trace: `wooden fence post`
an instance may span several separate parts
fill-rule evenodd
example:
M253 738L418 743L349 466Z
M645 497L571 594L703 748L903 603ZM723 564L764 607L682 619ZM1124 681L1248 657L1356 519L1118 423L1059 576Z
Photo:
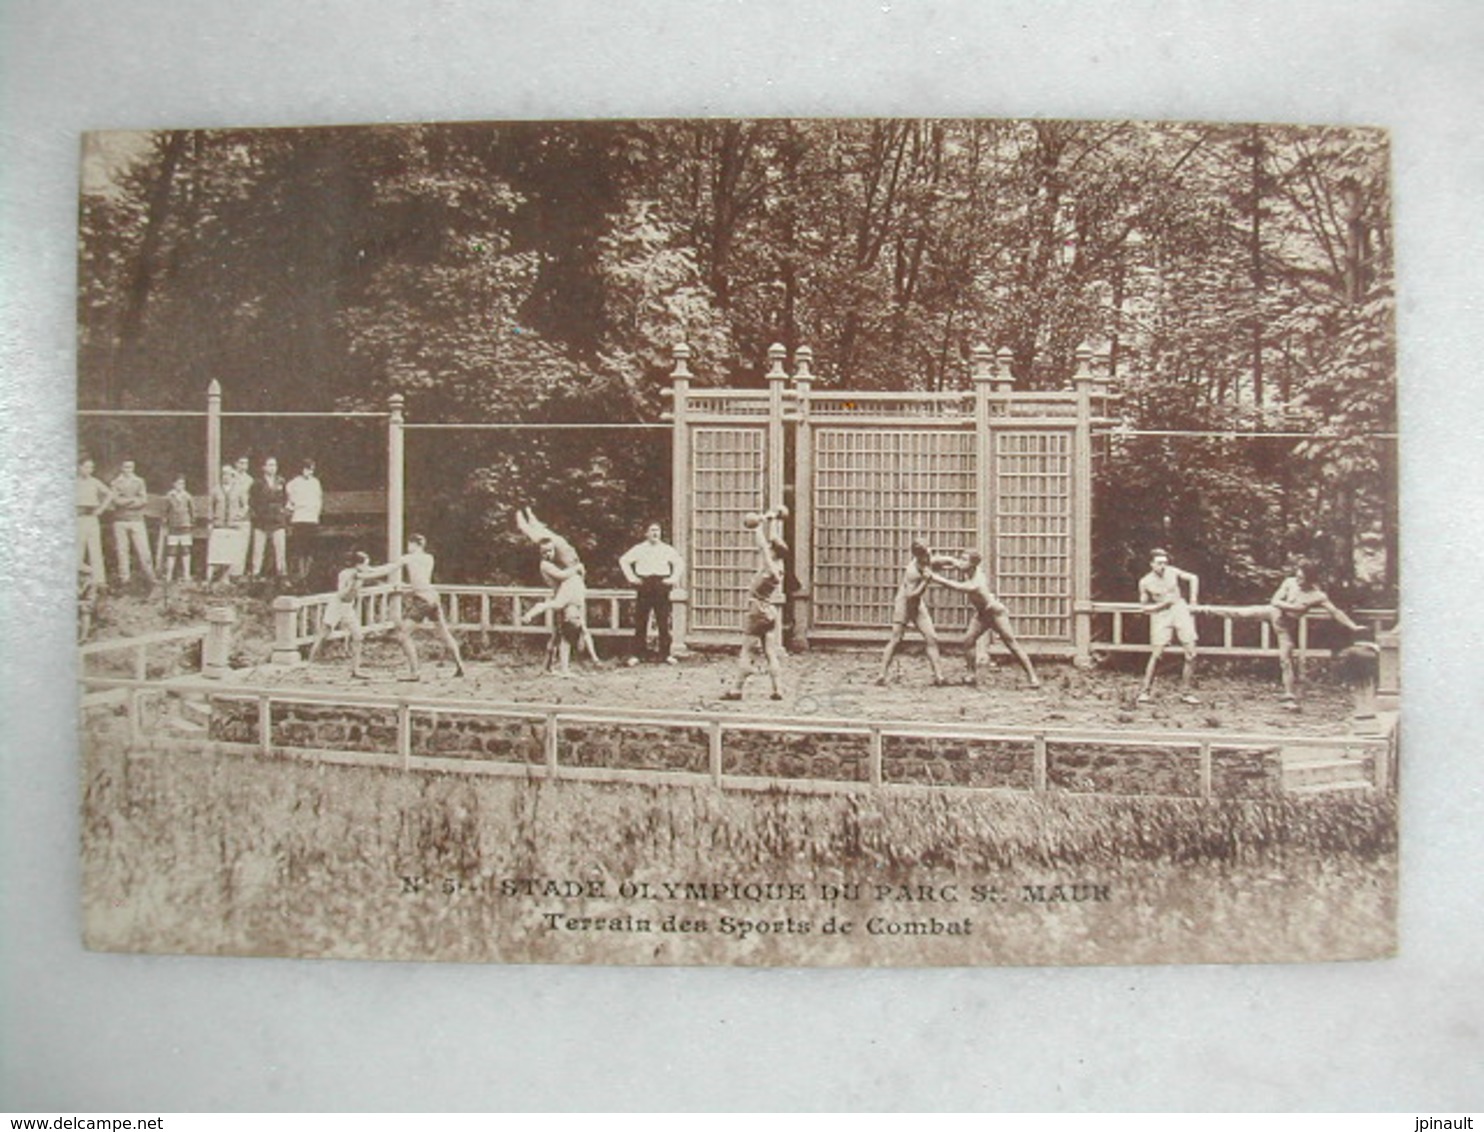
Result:
M270 695L265 694L258 696L258 735L259 749L262 756L269 758L272 754L272 703Z
M689 573L694 565L691 559L691 501L690 440L688 420L688 395L691 372L687 366L691 351L687 343L679 342L673 348L674 366L671 373L672 423L672 502L671 535L672 543ZM688 585L672 591L672 655L683 656L688 655L689 591Z
M801 588L793 594L793 647L797 650L807 650L811 618L811 600L813 579L812 542L813 502L813 430L810 405L813 376L811 370L813 352L809 346L799 346L795 352L794 382L797 408L797 421L795 435L795 479L792 544L794 571Z
M558 769L558 747L559 731L556 713L547 713L545 717L544 740L544 760L546 772L549 777L555 777Z
M1032 788L1035 793L1042 794L1046 792L1048 779L1048 747L1045 733L1038 732L1034 735L1033 744Z
M1013 391L1014 381L1012 368L1014 356L1013 351L1007 346L1002 346L995 356L996 360L996 369L993 380L994 391L998 393L1008 393Z
M787 351L781 343L774 343L768 350L770 366L766 374L768 385L768 420L765 453L766 481L764 503L765 509L772 510L784 502L785 474L783 396L788 377L784 367ZM774 646L782 648L783 605L785 598L783 587L779 587L772 596L776 620L771 636ZM771 527L765 527L765 534L772 534Z
M983 557L986 574L993 580L998 560L994 519L995 500L994 441L991 423L991 394L995 379L993 364L994 355L986 344L973 347L972 370L975 412L976 471L976 502L977 526L975 547ZM983 634L975 644L976 661L987 659L990 634Z
M1212 761L1212 748L1209 740L1203 740L1199 747L1199 790L1201 798L1209 800L1213 794Z
M212 379L207 388L206 425L206 493L209 498L213 497L220 485L220 472L222 461L221 435L222 391L220 384L216 379Z
M1073 468L1072 596L1074 663L1081 668L1091 665L1092 538L1091 491L1092 467L1092 440L1091 401L1094 378L1091 365L1092 350L1084 343L1076 349L1077 367L1074 377L1076 397L1076 424L1073 443Z
M1377 695L1377 706L1380 711L1392 712L1398 709L1400 690L1400 624L1376 633L1376 641L1379 649Z
M397 706L397 752L404 771L410 770L410 764L412 749L411 704L405 700L399 700Z
M387 562L398 562L404 552L405 478L405 435L404 396L394 392L388 399L389 410L387 452ZM401 572L399 567L389 575L388 580L394 586L401 581Z
M722 786L723 764L723 738L722 725L720 719L712 719L709 725L708 744L709 769L713 784L718 787Z

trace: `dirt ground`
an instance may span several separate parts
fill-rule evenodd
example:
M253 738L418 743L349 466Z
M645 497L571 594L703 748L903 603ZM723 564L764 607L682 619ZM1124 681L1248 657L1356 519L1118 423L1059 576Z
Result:
M1276 664L1210 661L1197 673L1198 706L1180 703L1177 693L1179 659L1169 656L1150 705L1134 705L1140 675L1130 661L1122 667L1080 670L1065 662L1044 662L1037 667L1044 687L1031 690L1017 667L1004 654L995 654L993 666L981 669L979 686L933 686L927 660L917 651L899 657L888 685L876 686L879 650L819 650L786 656L783 665L784 700L772 702L764 671L750 678L741 704L719 700L735 675L736 658L730 653L696 652L673 666L650 664L628 667L620 660L575 665L567 678L543 674L537 645L470 658L466 677L456 678L440 643L430 631L418 638L424 673L418 686L402 681L407 666L394 642L384 639L367 643L366 660L372 679L350 681L344 646L331 645L315 664L291 668L260 666L242 673L254 683L315 687L355 687L365 691L426 696L665 709L719 710L785 717L993 722L1016 725L1146 730L1156 728L1332 735L1347 731L1351 705L1345 691L1321 676L1306 687L1300 712L1282 709ZM948 655L943 664L950 681L962 680L966 669L959 655ZM599 643L600 656L613 654L618 645Z

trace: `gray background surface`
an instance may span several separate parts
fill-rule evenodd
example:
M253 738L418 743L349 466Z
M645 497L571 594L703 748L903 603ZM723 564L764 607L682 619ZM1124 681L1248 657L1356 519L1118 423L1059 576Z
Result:
M3 256L0 266L0 776L0 1110L657 1108L1394 1109L1427 1112L1484 1108L1484 765L1479 620L1484 246L1484 6L1476 3L908 3L723 3L221 2L13 0L0 6ZM71 591L74 228L78 135L83 129L590 116L920 115L1196 118L1377 124L1394 130L1404 426L1405 785L1401 959L1303 967L967 970L878 972L515 968L92 955L80 949Z

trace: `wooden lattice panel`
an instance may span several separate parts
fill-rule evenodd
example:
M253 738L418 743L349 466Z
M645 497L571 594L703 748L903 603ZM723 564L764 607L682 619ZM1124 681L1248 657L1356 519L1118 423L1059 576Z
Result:
M893 597L901 579L912 537L925 536L935 549L959 553L976 545L975 439L968 429L903 429L820 427L814 433L813 622L818 629L888 631ZM969 620L963 595L935 586L928 599L935 622L949 633L965 630Z
M1004 431L994 433L994 585L1008 607L1019 636L1046 640L1069 641L1071 637L1072 549L1072 435L1070 431Z
M764 510L766 431L759 427L694 427L691 436L691 532L689 557L690 627L694 632L737 634L741 629L747 590L757 569L757 550L751 534L742 526L745 513Z

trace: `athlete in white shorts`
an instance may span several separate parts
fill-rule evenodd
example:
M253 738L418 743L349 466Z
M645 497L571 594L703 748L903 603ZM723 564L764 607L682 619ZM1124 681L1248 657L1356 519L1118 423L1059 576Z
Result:
M1197 633L1191 606L1198 604L1199 577L1170 564L1168 551L1156 548L1151 554L1151 570L1139 582L1139 603L1150 616L1150 634L1151 654L1137 698L1138 703L1149 703L1157 667L1165 649L1174 640L1178 640L1184 653L1179 699L1188 704L1199 704L1191 689L1197 652ZM1188 603L1181 589L1182 580L1190 586Z
M359 603L362 585L369 573L370 559L364 552L354 551L347 556L345 568L338 575L336 592L327 605L316 639L311 647L308 659L312 664L329 634L337 627L343 627L349 639L352 665L351 678L364 679L368 678L362 667L362 645L363 637L359 614Z

